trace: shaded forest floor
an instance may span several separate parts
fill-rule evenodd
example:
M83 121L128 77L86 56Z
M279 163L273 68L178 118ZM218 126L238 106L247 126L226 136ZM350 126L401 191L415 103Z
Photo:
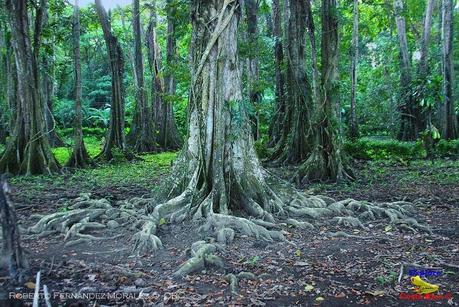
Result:
M133 230L121 227L92 232L97 236L124 235L118 239L101 241L64 248L63 236L39 238L25 235L23 241L34 273L41 269L43 283L47 285L55 302L88 306L90 301L61 298L76 293L97 293L101 299L103 295L116 293L118 299L96 300L99 305L158 305L162 304L191 305L217 304L285 306L296 305L350 306L364 303L372 306L425 305L457 305L459 298L459 270L445 264L459 264L459 161L437 160L434 164L424 161L412 161L408 164L387 161L371 162L358 162L356 166L357 182L341 184L312 184L303 189L308 193L318 193L339 199L352 198L377 202L404 200L415 202L418 209L417 219L432 227L433 235L398 231L387 225L378 223L368 224L369 230L344 229L363 238L332 238L324 236L325 232L339 230L334 226L324 226L314 231L283 227L293 245L284 242L265 243L239 235L228 248L216 253L224 259L227 266L226 271L213 269L188 276L182 280L173 279L172 274L180 264L189 258L190 243L208 237L197 231L199 225L191 223L176 225L164 224L159 227L159 235L165 248L148 256L133 257L131 251ZM96 198L104 197L114 204L118 201L155 193L154 187L170 172L170 165L175 156L174 152L144 156L144 161L103 166L96 169L78 171L72 174L49 177L15 178L11 181L13 189L13 197L23 228L33 224L32 214L45 214L67 209L64 201L74 199L81 193L90 193ZM399 292L413 293L408 272L409 265L404 265L402 279L398 282L402 262L443 270L439 277L427 277L429 281L440 285L439 293L452 293L452 300L414 302L400 299ZM12 286L7 279L0 279L0 306L30 304L31 300L4 301L12 294L17 295L33 293L32 284ZM252 272L257 276L256 280L242 280L239 284L239 295L231 297L225 273ZM140 292L145 296L138 300Z

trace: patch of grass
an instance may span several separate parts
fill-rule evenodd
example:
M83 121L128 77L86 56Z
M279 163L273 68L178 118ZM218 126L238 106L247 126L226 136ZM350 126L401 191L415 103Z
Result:
M86 148L90 157L93 158L99 154L102 148L102 144L101 140L93 136L88 136L90 137L84 137L84 140ZM60 164L63 165L68 161L72 152L72 144L73 143L69 142L69 146L53 148L53 153Z
M83 192L87 192L99 188L106 188L120 186L138 185L150 190L154 188L153 184L155 180L162 176L167 175L170 169L172 161L176 158L176 152L166 152L157 154L148 154L140 156L142 160L132 161L126 161L114 163L101 164L94 168L76 170L71 173L66 173L61 175L43 176L22 176L14 177L10 180L13 185L20 186L22 191L26 190L35 193L53 188L66 190L67 189L76 188ZM65 151L63 149L61 158L63 159Z

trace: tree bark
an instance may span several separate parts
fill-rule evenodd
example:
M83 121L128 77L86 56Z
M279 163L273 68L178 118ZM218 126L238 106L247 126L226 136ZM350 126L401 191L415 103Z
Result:
M80 42L80 23L79 0L75 0L73 18L73 33L74 63L75 87L75 108L74 131L74 141L73 150L67 165L69 167L80 168L84 168L88 166L90 162L90 159L84 143L82 127L82 88L81 65Z
M46 128L46 132L49 137L51 147L59 147L64 145L64 143L57 133L56 129L57 125L53 113L53 103L54 87L52 78L49 76L52 74L52 70L50 66L49 60L45 54L42 59L43 71L43 86L42 84L43 93L44 109Z
M351 48L351 103L349 123L349 135L351 139L357 139L359 135L358 130L358 125L356 115L356 101L357 73L358 54L359 36L359 29L358 31L359 23L359 5L358 0L354 0L353 17L352 47Z
M322 31L321 54L322 65L321 66L321 88L319 104L315 106L312 128L312 133L311 138L312 148L311 153L308 158L300 167L298 173L298 177L301 181L310 180L314 181L318 180L323 181L339 181L351 178L352 175L345 164L336 112L336 107L339 101L338 70L339 41L338 34L338 16L336 0L322 0Z
M282 30L282 9L280 5L280 0L273 0L272 4L273 26L273 36L275 43L274 47L275 71L275 85L276 109L270 127L270 141L269 146L272 147L280 140L283 128L283 119L285 115L285 73L283 68L284 58L282 39L283 35Z
M242 85L238 57L237 32L240 13L239 1L234 0L216 1L193 0L191 4L192 31L191 54L192 60L191 71L192 76L189 106L189 123L187 140L174 169L173 195L180 195L155 208L154 215L177 211L175 216L208 217L212 219L230 219L229 214L244 211L253 216L272 219L271 213L275 211L273 203L268 200L272 198L273 193L265 181L265 172L261 166L256 155L248 117L242 101Z
M434 0L428 0L427 2L424 20L423 38L422 39L420 51L420 59L418 65L418 76L424 79L428 73L428 49L430 41L431 35L432 20L434 4Z
M400 95L401 103L399 107L401 114L401 120L398 138L405 141L414 140L419 136L418 122L417 124L420 114L419 109L416 105L410 92L410 87L412 79L411 74L411 68L406 32L406 25L404 15L404 9L403 0L394 0L394 9L399 42L400 56Z
M442 5L442 56L443 90L443 95L444 97L443 102L445 106L444 108L442 134L445 139L456 139L459 135L457 115L455 111L454 94L454 76L453 69L454 71L453 54L453 43L454 39L453 32L453 0L443 0Z
M176 88L176 82L172 72L175 64L176 66L176 40L175 27L176 23L174 15L176 10L175 5L172 0L168 0L167 5L167 55L166 53L167 70L163 79L162 75L161 52L159 45L157 41L156 28L157 22L155 0L151 4L151 15L150 20L146 34L146 44L148 51L149 66L152 77L152 83L151 87L153 122L154 120L156 135L156 141L159 147L163 150L176 150L181 147L182 141L176 125L173 109L173 101L175 100Z
M29 37L29 21L26 0L6 0L6 7L12 31L12 44L15 55L18 85L18 100L16 110L16 119L11 138L0 161L0 172L9 172L15 174L49 174L59 170L59 165L52 154L48 137L45 131L45 122L43 114L44 107L39 90L40 84L38 67L39 63L38 54L40 46L43 15L46 8L46 0L41 0L36 13L33 40Z
M15 211L8 198L9 188L6 182L3 178L0 178L0 218L2 230L2 255L8 267L9 274L11 278L20 283L24 282L27 275L29 266L26 258L23 252L20 241L20 235L19 228Z
M155 137L153 133L153 125L150 107L148 106L145 95L144 68L143 62L141 33L140 12L140 5L139 0L133 0L133 18L134 40L134 65L133 70L135 71L136 99L136 107L130 132L127 137L128 143L136 152L151 152L156 150Z
M311 113L313 105L312 91L311 86L306 73L305 62L305 35L307 15L306 8L302 0L287 0L285 4L284 25L285 32L284 43L286 67L285 85L286 83L285 110L282 126L282 132L270 159L276 164L296 164L305 160L308 156L310 152L309 133Z
M247 35L249 50L247 61L247 85L249 101L253 110L250 115L253 129L253 134L256 141L260 136L258 107L261 102L263 93L260 89L259 71L258 46L258 4L256 0L244 0L247 23Z
M107 13L101 3L101 0L95 0L95 6L104 35L108 53L108 58L110 63L110 67L112 79L111 102L111 109L109 129L102 153L96 158L103 158L108 161L113 158L112 150L116 148L120 149L127 158L131 158L126 149L125 134L124 129L125 123L124 105L125 107L123 77L124 73L124 56L118 38L111 32L111 25Z

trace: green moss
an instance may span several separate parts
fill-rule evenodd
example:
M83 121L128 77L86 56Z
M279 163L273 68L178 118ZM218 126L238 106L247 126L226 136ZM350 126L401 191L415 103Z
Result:
M98 165L96 168L84 169L78 169L71 173L66 173L63 175L41 176L31 176L27 177L23 176L13 177L11 180L12 184L21 186L23 191L33 193L54 189L58 189L71 190L76 188L81 192L88 192L99 189L122 187L128 187L134 185L150 190L154 188L157 181L167 175L170 169L172 162L176 157L176 152L165 152L158 154L148 154L140 156L141 159L133 161L125 161L117 163L110 163ZM64 161L68 154L67 148L59 148L54 151L58 153L60 159Z
M99 154L102 148L102 143L100 140L93 136L89 136L84 138L86 148L90 157L93 158ZM61 165L64 165L68 160L71 154L72 150L72 145L70 142L69 146L53 148L53 152L56 158Z

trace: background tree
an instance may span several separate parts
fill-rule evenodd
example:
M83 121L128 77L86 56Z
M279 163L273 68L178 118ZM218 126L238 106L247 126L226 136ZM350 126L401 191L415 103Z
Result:
M406 24L404 14L405 14L403 0L394 0L394 7L397 30L399 40L400 60L400 98L401 102L399 106L401 114L401 121L400 130L398 138L402 140L414 140L418 137L419 131L418 127L419 111L418 107L416 106L410 91L410 86L412 81L411 70L411 64L408 46L406 30Z
M3 155L0 159L0 172L9 172L15 174L49 174L59 170L59 165L53 156L47 135L44 130L45 123L43 113L44 108L39 89L41 85L40 80L38 55L41 42L41 33L46 5L46 0L41 0L35 13L35 17L32 41L28 34L30 30L29 25L28 2L24 0L7 0L5 4L12 33L12 43L16 64L18 88L17 94L16 115L15 125L12 130L11 138Z
M112 33L110 21L106 11L102 5L100 0L95 0L95 7L102 28L107 49L110 66L112 80L111 81L111 101L110 124L108 133L101 156L107 160L111 160L113 157L112 148L119 148L123 153L127 154L124 128L125 124L124 103L124 87L123 83L124 67L124 58L121 46L116 36Z
M75 115L74 140L73 151L67 164L68 167L87 167L89 163L89 157L84 143L82 127L82 91L81 68L80 39L80 24L79 1L75 0L73 19L73 32L74 62L75 84Z
M128 143L138 152L150 152L156 150L155 139L153 132L153 124L150 109L147 103L145 95L144 68L143 63L140 15L140 7L139 0L133 0L133 18L134 40L134 62L136 94L136 106L130 132L127 137Z
M164 71L162 64L161 50L158 42L156 29L157 25L157 14L156 1L151 2L150 7L150 19L146 34L146 43L148 50L148 56L150 71L152 78L152 83L151 87L152 93L152 100L153 116L155 125L156 141L159 147L165 150L172 150L180 148L182 142L179 134L177 130L172 103L176 93L176 81L173 75L173 69L176 65L176 34L175 32L177 3L172 0L168 0L166 5L167 23L167 28L166 49L167 47L166 61L168 68Z
M258 9L259 3L255 0L244 0L247 24L248 53L247 62L247 85L249 102L253 109L251 116L250 115L253 127L253 134L256 141L260 137L259 118L258 109L262 99L263 94L260 89L260 80L258 50Z
M353 13L353 29L352 36L351 59L351 103L349 125L349 135L352 140L358 138L358 125L356 116L356 112L357 76L357 72L359 40L359 34L358 30L359 24L359 0L354 0Z
M301 180L327 180L336 181L348 179L352 176L347 169L343 156L341 136L339 134L338 123L336 115L336 109L339 99L338 72L338 14L336 0L323 0L321 10L322 26L321 59L321 87L319 103L315 106L311 142L312 151L309 157L299 168L298 175Z
M272 156L269 158L276 164L296 164L305 160L308 156L310 152L310 145L308 137L311 112L313 105L311 84L308 79L305 66L305 54L306 8L303 1L295 0L287 0L285 5L284 18L284 28L285 33L284 46L286 66L285 85L286 83L285 104L285 111L283 119L281 135L278 142L274 148Z
M274 58L275 80L275 108L270 127L270 147L274 146L280 139L283 129L282 125L285 111L285 86L284 82L285 76L283 67L284 57L282 39L283 35L282 28L282 9L280 6L280 0L273 0L272 3L273 34L274 44Z
M454 75L453 70L454 70L453 55L453 40L454 36L453 29L453 0L443 0L442 5L442 49L443 95L443 103L445 104L444 111L442 133L446 139L456 139L459 135L457 117L455 110L453 89L454 79L453 80Z

